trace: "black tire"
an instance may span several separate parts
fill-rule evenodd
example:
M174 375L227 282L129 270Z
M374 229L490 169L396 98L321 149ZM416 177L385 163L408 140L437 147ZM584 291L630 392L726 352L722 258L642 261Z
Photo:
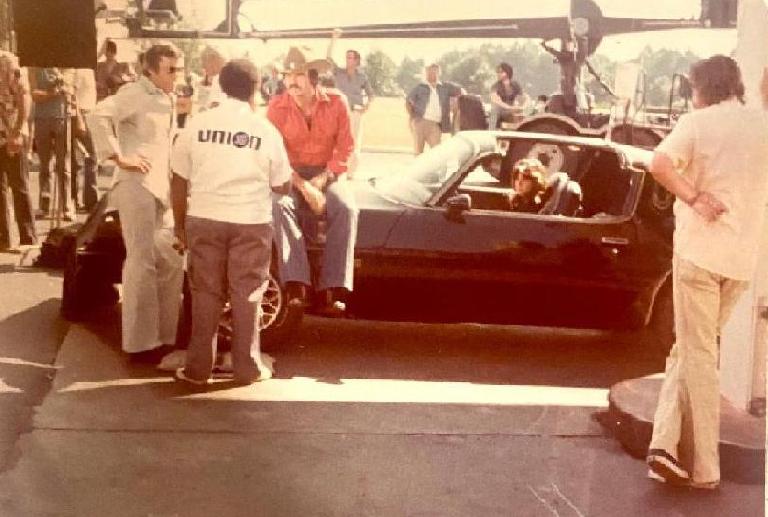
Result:
M117 289L110 283L93 276L83 268L74 245L67 253L65 263L60 312L61 316L71 322L84 321L95 309L114 305L118 299Z
M77 259L77 256L73 249L67 256L65 264L60 312L63 318L73 322L82 320L87 312L86 302L84 299L84 290L82 270Z
M265 300L270 293L270 289L273 289L275 294L279 294L279 304L276 308L275 318L267 327L263 327L261 333L261 345L263 350L275 350L287 344L300 326L303 319L304 309L302 306L289 306L286 302L285 292L280 286L275 276L270 273L270 288L265 296ZM266 307L264 302L261 307Z
M521 158L532 157L538 158L547 168L550 173L560 171L571 173L576 170L578 163L578 153L570 149L570 147L565 145L520 142L513 147L508 158L510 166ZM575 128L554 117L543 117L520 124L518 131L570 136L577 136L578 132Z

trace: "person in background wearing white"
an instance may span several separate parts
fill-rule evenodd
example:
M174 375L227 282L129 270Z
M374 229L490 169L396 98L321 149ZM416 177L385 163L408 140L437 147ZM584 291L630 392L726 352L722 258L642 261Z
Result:
M655 150L651 166L653 177L676 196L674 246L672 273L676 341L670 353L654 419L654 430L647 458L651 479L702 489L717 489L720 479L719 453L720 407L718 335L739 297L746 289L756 270L768 190L768 112L744 105L744 88L738 66L730 57L717 55L694 64L691 69L694 111L681 117L672 131ZM766 105L766 80L764 76L763 100Z
M218 78L220 72L226 62L224 57L221 52L212 47L208 46L202 52L200 57L204 74L202 79L194 88L196 95L196 103L197 107L196 111L204 111L218 104L225 97L222 93Z
M114 160L117 166L115 181L111 194L111 203L118 209L126 253L123 270L122 331L122 348L137 362L158 363L175 342L183 279L182 258L173 246L169 206L171 133L174 122L172 93L176 77L179 51L171 44L155 44L145 52L145 74L138 81L125 85L114 95L97 104L94 115L95 124L92 128L100 156Z
M176 379L196 385L206 384L210 379L216 353L215 335L225 302L229 301L232 309L233 325L232 352L234 379L238 384L248 384L271 376L271 372L260 368L259 330L255 322L258 309L268 278L272 246L272 192L285 195L290 191L291 170L281 135L266 118L255 113L255 96L258 92L259 78L257 68L247 60L240 59L227 62L219 75L222 91L226 96L219 105L196 116L180 134L173 149L171 193L176 236L181 246L189 249L188 266L192 303L192 335L187 354L185 367L176 370Z
M98 200L98 195L96 173L96 156L92 136L87 124L87 118L96 106L97 92L94 71L90 69L76 69L74 79L74 94L75 100L74 113L72 113L71 177L71 194L76 210L89 212L94 207ZM78 200L79 187L78 182L78 173L80 166L77 159L78 151L83 155L83 179L82 204Z

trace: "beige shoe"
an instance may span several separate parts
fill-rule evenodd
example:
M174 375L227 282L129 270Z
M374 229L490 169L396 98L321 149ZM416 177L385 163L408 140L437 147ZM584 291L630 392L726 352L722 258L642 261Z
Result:
M715 490L719 489L720 481L703 482L699 482L691 480L687 485L690 488L701 490Z

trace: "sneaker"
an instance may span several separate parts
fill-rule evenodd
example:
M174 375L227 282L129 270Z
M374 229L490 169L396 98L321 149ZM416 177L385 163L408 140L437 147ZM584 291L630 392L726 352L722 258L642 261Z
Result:
M682 468L676 459L664 450L660 449L650 449L646 459L648 465L653 472L664 479L668 483L676 485L687 485L691 477L686 470Z
M174 378L175 380L184 382L194 386L204 386L210 384L210 379L199 380L187 376L184 372L184 367L177 369L174 374Z

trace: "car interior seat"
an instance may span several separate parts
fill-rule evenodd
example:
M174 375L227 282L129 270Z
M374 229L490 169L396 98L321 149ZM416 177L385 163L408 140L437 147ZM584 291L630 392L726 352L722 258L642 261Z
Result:
M564 172L556 172L551 175L547 182L547 186L543 195L544 204L538 213L541 215L561 215L571 217L577 215L581 206L582 196L581 187L577 182L570 180L568 174Z

